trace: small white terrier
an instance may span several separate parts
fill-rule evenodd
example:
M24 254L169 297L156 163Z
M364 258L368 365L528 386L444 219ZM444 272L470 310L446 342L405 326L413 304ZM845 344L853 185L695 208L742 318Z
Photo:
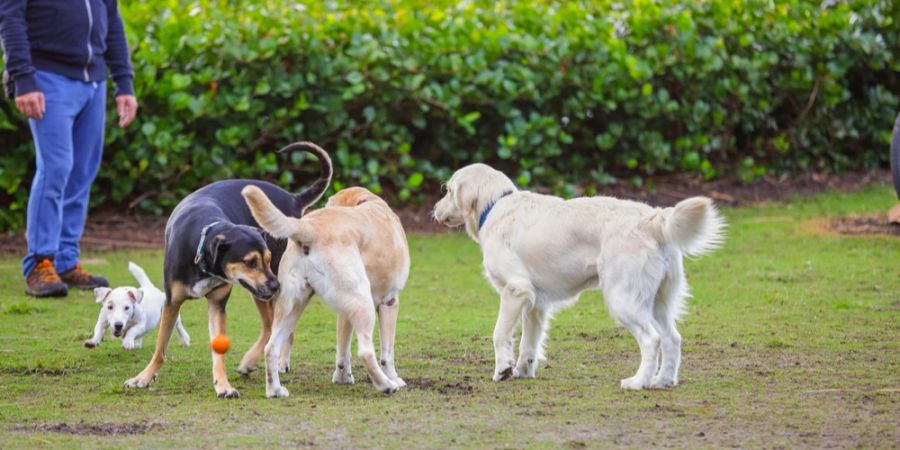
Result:
M141 288L123 287L112 289L105 287L94 288L95 300L102 305L92 338L85 341L84 346L90 349L99 345L108 326L111 330L114 337L123 337L122 347L127 350L141 347L141 338L157 326L160 319L160 314L166 299L165 294L154 286L142 268L133 262L129 262L129 270L138 282ZM183 326L179 315L176 322L176 327L181 343L186 346L190 346L190 338Z

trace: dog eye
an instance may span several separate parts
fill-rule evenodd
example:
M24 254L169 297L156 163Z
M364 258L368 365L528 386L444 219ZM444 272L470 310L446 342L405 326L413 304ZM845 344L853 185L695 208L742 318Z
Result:
M125 310L126 310L126 311L130 309L131 308L127 306L123 309Z
M110 310L114 309L113 308L112 304L111 306L110 304L107 309Z
M250 260L245 262L245 264L248 268L253 269L255 269L257 265L257 263L255 259L254 260Z

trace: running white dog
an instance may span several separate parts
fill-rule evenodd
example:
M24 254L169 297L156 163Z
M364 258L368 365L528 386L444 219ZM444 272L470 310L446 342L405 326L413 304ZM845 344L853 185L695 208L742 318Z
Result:
M103 303L92 337L84 342L85 347L92 348L99 345L108 326L112 330L112 334L116 337L123 337L123 349L130 350L136 348L141 348L141 338L158 325L160 314L165 302L165 294L155 287L142 268L133 262L129 262L129 270L141 287L137 289L130 287L121 287L114 289L106 287L95 288L94 292L97 303ZM179 315L176 322L176 327L181 343L186 346L190 346L190 338L183 326Z
M357 337L357 351L375 388L384 393L391 393L407 385L397 374L394 364L394 340L400 300L399 295L408 278L410 262L407 240L401 222L385 201L364 188L354 187L341 190L328 199L326 207L311 212L298 219L284 215L256 186L248 186L241 190L252 214L263 229L276 238L289 238L279 269L280 292L274 307L273 331L266 348L266 397L287 397L290 392L280 384L277 366L269 363L278 360L288 339L313 293L317 293L337 315L336 367L332 379L334 383L354 384L350 363L350 333L355 330ZM380 320L381 358L377 361L372 340L376 314Z
M555 312L576 302L581 292L591 289L601 289L610 314L634 335L640 347L641 363L636 375L621 381L622 389L665 388L677 384L681 353L681 338L674 324L683 312L688 289L683 270L683 257L704 255L723 244L725 223L711 200L704 197L689 198L670 208L655 208L641 203L606 197L579 198L566 201L555 197L517 190L512 181L502 173L484 164L473 164L457 171L448 182L446 195L435 205L434 216L440 223L452 227L464 225L471 238L480 244L487 278L501 297L500 312L493 335L496 363L493 379L497 381L513 377L534 377L540 359L548 323ZM521 317L523 329L517 362L512 348L513 330Z

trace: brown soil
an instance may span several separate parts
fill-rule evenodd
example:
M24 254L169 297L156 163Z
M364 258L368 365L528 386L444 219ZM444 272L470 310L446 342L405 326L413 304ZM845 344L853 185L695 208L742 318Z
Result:
M55 424L44 424L33 426L19 428L20 431L33 432L35 431L76 435L104 436L121 435L140 435L145 434L153 430L162 428L159 424L129 423L112 423L90 424L83 423L70 425L65 423L57 423Z
M433 390L443 395L458 394L467 394L472 393L474 389L470 382L470 377L466 376L462 381L454 382L446 382L442 379L438 380L427 378L416 378L412 379L408 378L405 379L407 386L413 389L418 389Z
M870 172L854 172L838 175L827 173L809 173L787 178L766 177L750 183L743 183L735 179L722 179L708 182L691 175L671 175L648 180L644 188L636 187L624 181L602 188L600 195L637 200L660 206L670 206L685 198L696 195L707 195L721 204L734 206L773 201L783 201L794 196L806 197L830 190L853 191L874 183L890 184L890 171L883 170ZM166 219L162 217L139 215L119 210L104 210L91 213L82 242L82 248L94 251L108 251L129 248L154 249L163 247L163 235ZM418 233L445 233L447 229L433 221L430 215L431 208L437 199L436 195L428 198L420 205L409 205L397 211L407 231ZM855 224L846 225L842 222L834 226L839 232L853 234L870 233L898 235L898 227L878 224L875 218L840 219L840 221L855 220ZM25 250L24 234L20 232L12 235L0 235L0 253L22 254Z
M889 223L888 217L886 213L878 213L867 215L856 215L834 219L828 224L831 230L841 234L850 235L887 235L900 236L900 224L893 223Z

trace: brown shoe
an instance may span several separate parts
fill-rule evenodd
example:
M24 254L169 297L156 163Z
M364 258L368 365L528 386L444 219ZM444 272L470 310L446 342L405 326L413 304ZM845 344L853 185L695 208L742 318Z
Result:
M37 297L62 297L67 295L68 288L56 272L55 267L50 259L41 259L28 275L26 278L26 287L25 294Z
M93 275L81 268L80 264L76 264L75 267L59 275L61 279L69 288L86 289L93 289L97 287L108 287L109 283L105 277L97 275Z

